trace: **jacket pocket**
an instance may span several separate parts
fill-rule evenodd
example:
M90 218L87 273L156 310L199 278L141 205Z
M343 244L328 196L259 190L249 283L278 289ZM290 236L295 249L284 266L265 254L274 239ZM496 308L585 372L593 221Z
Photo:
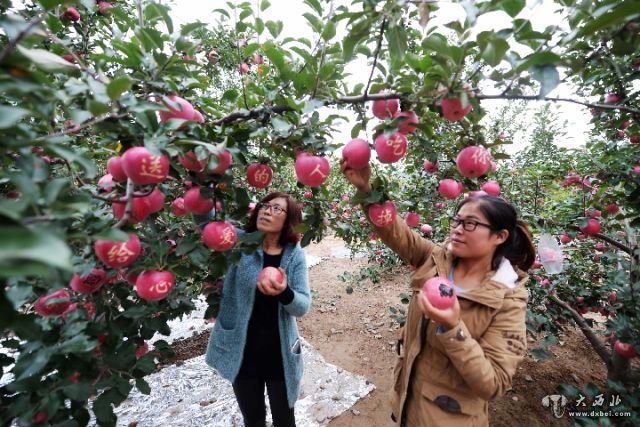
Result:
M444 386L427 382L423 382L421 389L422 395L441 410L449 414L456 415L467 415L477 421L477 420L486 418L487 402L483 399L463 394L454 389ZM477 425L470 421L470 425ZM465 418L461 416L461 420ZM461 425L468 425L464 423Z
M238 332L236 328L229 329L225 329L222 324L216 322L213 330L211 339L214 346L218 348L223 350L228 351L236 347L239 342Z

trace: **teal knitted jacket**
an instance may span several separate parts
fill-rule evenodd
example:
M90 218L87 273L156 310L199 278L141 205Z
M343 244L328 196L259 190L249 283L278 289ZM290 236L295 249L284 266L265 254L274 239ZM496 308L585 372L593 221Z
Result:
M225 276L219 312L210 337L205 359L206 363L213 368L224 378L233 382L238 374L242 363L248 328L254 302L258 275L262 268L264 253L261 247L251 254L243 254L238 264L231 265ZM311 306L307 264L305 254L298 242L284 247L280 266L286 271L288 287L294 292L294 299L287 305L279 304L278 319L283 364L289 407L293 408L298 397L303 371L303 364L301 346L294 346L299 337L296 318L305 315ZM194 216L198 224L205 218ZM239 230L239 237L243 233Z

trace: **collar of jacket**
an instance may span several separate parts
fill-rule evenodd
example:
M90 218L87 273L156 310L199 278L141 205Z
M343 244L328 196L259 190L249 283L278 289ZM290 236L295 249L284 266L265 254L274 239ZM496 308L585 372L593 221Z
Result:
M528 278L527 274L519 269L515 270L512 266L509 261L503 258L500 267L496 270L489 271L479 287L467 291L459 297L496 309L502 308L505 296L509 293L511 297L521 299L526 302L527 296L527 292L524 286ZM432 255L437 269L438 275L447 277L449 272L452 267L454 259L453 255L447 250L436 252Z

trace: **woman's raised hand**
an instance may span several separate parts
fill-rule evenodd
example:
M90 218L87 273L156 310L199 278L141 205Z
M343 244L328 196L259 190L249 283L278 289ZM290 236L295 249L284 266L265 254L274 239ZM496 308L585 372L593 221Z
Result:
M361 169L353 169L348 166L346 159L341 159L340 163L340 167L341 171L347 180L356 187L359 191L366 192L370 192L371 190L370 177L371 179L371 168L369 164L365 167Z

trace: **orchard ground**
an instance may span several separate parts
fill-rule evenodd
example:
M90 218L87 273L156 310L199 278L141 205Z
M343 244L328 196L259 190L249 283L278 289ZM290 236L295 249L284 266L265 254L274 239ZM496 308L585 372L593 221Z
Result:
M366 282L354 287L352 295L345 292L346 284L337 277L346 271L354 273L367 264L366 258L344 258L344 245L340 239L328 237L318 244L311 244L306 253L322 258L322 263L309 270L313 301L312 309L299 323L301 335L313 345L327 361L366 378L376 386L375 390L347 411L329 423L330 427L366 427L391 425L389 396L392 385L392 371L396 359L395 342L398 332L398 324L390 315L389 306L401 307L399 294L407 291L409 270L403 267L386 276L377 284ZM490 403L491 426L512 426L517 419L519 425L530 427L541 426L565 426L571 424L567 416L561 419L554 418L549 408L544 407L541 402L545 395L556 393L555 386L560 383L571 384L579 388L590 382L602 388L606 380L606 369L580 331L570 327L558 344L551 348L553 358L540 362L528 356L520 367L509 392ZM165 363L175 363L204 353L209 332L174 343L176 357ZM529 336L529 348L534 346L535 338Z

